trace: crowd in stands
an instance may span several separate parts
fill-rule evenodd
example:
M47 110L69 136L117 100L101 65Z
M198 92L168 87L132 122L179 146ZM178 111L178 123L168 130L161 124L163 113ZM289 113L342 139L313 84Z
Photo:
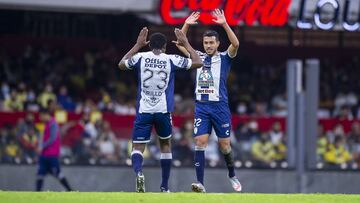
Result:
M42 131L42 125L35 122L34 115L41 108L45 108L49 100L57 101L58 109L83 115L79 121L66 122L61 125L62 143L62 161L68 164L129 164L128 156L132 145L128 139L120 139L112 129L107 121L100 119L92 121L89 116L94 112L110 112L120 115L135 115L137 82L134 73L124 73L116 68L120 53L114 46L102 51L89 50L79 58L72 57L60 49L53 49L46 46L40 47L27 46L21 55L11 56L4 50L0 50L0 112L27 112L25 118L18 121L16 126L6 125L0 129L0 162L13 163L35 163L37 158L36 150ZM287 103L285 91L286 70L285 63L280 65L257 65L245 60L235 60L228 80L229 94L229 105L234 115L249 115L255 118L269 116L282 117L287 115ZM322 60L321 74L319 118L355 119L360 117L359 99L360 84L357 78L360 73L360 59L355 57L345 65L333 64L328 60ZM235 153L236 166L273 168L278 167L287 167L286 157L287 152L285 131L276 121L269 131L260 131L255 119L237 126L233 126L232 143ZM317 149L318 167L342 168L353 167L360 163L360 124L355 121L350 132L346 134L340 123L331 130L326 132L319 126ZM189 119L180 127L173 130L173 148L174 166L192 166L194 148L192 139L193 127L193 120ZM195 80L194 72L179 72L176 77L175 114L192 116L194 107L193 94L193 83L184 81ZM215 135L211 137L206 156L209 166L220 166L224 164L219 152ZM145 164L157 164L160 155L156 139L153 139L147 148L145 155Z
M84 113L79 121L69 121L61 125L62 147L61 153L62 161L66 164L77 164L92 165L96 164L107 165L124 165L129 164L129 154L131 150L131 143L129 139L117 136L106 120L99 119L92 123L89 113ZM254 119L241 123L231 132L232 143L236 167L259 168L288 168L286 143L287 138L283 128L279 122L274 122L269 131L260 131L258 122ZM360 122L354 122L350 132L346 133L341 124L335 125L334 129L324 132L322 125L318 127L317 156L317 168L336 169L357 169L360 162ZM24 163L31 164L37 161L36 149L40 141L44 125L36 121L33 113L27 113L24 119L19 119L15 126L7 125L0 129L0 160L4 163ZM193 162L194 144L192 140L193 128L193 119L188 118L181 126L173 128L173 157L175 166L191 166ZM207 164L212 167L223 166L222 156L218 148L216 136L211 135L206 154ZM150 165L157 165L160 157L157 138L155 133L144 154L145 164Z

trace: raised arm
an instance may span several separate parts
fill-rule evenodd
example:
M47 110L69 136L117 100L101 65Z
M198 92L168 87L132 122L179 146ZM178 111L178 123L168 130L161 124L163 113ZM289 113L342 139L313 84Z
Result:
M175 33L177 40L177 45L182 47L189 53L190 57L192 60L192 64L190 68L199 68L203 66L203 63L200 57L199 56L192 47L188 41L189 40L185 37L187 36L179 29L177 28L175 29Z
M136 44L135 44L121 60L118 64L118 67L122 70L126 70L126 68L125 61L130 58L138 52L142 47L146 46L149 42L150 41L146 41L148 33L148 30L145 26L140 32L138 36Z
M187 33L190 26L190 25L194 25L197 24L197 21L200 16L200 12L193 12L185 21L185 22L181 29L182 33L186 36ZM174 42L179 50L184 54L184 55L189 56L189 52L182 46L179 46L178 43Z
M228 52L230 57L232 57L232 58L236 56L239 45L239 41L235 34L228 24L225 17L224 12L224 11L219 9L215 9L214 13L213 11L213 16L216 18L212 20L214 21L214 22L222 26L226 32L226 33L231 44L230 45L228 48Z

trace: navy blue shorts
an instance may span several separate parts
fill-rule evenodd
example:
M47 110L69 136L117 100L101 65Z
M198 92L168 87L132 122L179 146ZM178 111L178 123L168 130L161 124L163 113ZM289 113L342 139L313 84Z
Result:
M48 173L58 177L60 173L60 167L59 158L57 157L48 157L40 156L38 166L38 170L37 175L45 176Z
M152 113L154 114L146 113L138 113L136 116L132 137L133 143L146 143L150 142L150 138L152 130L153 125L160 139L167 139L171 137L172 135L172 125L171 114L169 113Z
M211 134L212 129L213 127L218 138L226 138L230 137L231 125L231 115L229 107L227 103L223 102L196 102L195 107L194 130L194 137L205 134Z

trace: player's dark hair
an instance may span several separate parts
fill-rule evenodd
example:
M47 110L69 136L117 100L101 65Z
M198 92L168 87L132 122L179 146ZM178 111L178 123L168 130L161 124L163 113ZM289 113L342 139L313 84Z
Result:
M158 33L153 33L150 37L150 43L149 45L151 49L162 49L165 45L167 43L167 39L165 35L161 33L156 32Z
M204 32L203 37L213 37L214 36L218 42L219 40L219 36L218 32L217 32L213 30L208 30Z

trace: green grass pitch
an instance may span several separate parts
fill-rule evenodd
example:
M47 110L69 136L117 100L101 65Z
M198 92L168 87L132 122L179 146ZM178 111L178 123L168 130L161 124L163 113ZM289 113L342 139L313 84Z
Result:
M10 192L0 191L0 203L149 203L219 203L360 203L360 195L332 194L267 194L245 193L211 193L201 194L178 192L180 193L139 193L117 192L43 192L39 193L31 192Z

